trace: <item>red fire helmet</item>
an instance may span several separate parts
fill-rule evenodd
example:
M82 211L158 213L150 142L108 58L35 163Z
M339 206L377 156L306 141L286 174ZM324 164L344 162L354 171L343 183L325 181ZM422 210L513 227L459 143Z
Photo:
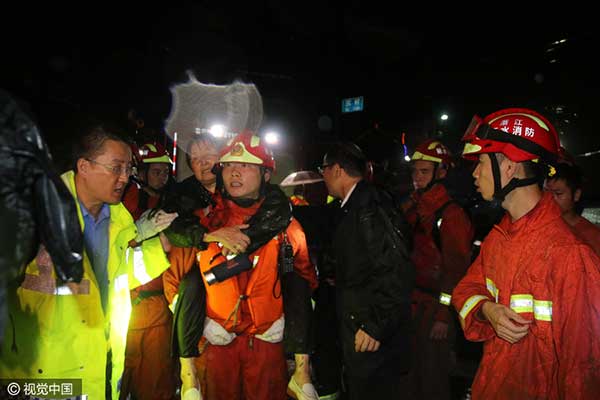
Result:
M435 139L429 139L424 142L420 144L416 147L415 151L411 158L411 161L420 160L430 161L436 163L443 163L448 165L452 165L452 156L450 151L444 144L439 141Z
M231 162L246 163L260 165L275 171L275 161L271 150L261 138L249 130L245 130L229 141L225 147L221 151L219 161L220 163Z
M462 139L465 143L463 157L474 160L479 154L488 153L502 153L515 162L543 159L547 162L551 162L557 159L560 145L557 131L547 119L533 110L522 108L510 108L497 111L482 119L475 115Z
M153 143L147 143L141 146L138 151L139 159L144 163L165 163L172 164L172 161L167 150L160 144L155 142Z

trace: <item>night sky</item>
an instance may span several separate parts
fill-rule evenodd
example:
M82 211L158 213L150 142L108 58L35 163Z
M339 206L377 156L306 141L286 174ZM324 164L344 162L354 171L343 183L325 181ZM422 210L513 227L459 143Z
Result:
M36 116L57 160L63 159L70 139L92 118L111 121L131 133L135 132L126 115L133 109L145 122L144 134L160 133L171 108L170 86L187 80L186 71L192 71L201 83L227 84L236 79L256 84L264 99L264 126L275 127L287 138L288 151L295 153L297 167L310 168L317 163L325 144L337 138L352 139L362 145L373 159L380 160L396 156L401 132L405 132L409 148L427 136L440 135L454 150L459 148L459 139L474 113L483 115L507 106L529 106L548 116L558 127L563 145L575 155L600 149L595 120L600 106L597 52L599 36L595 25L584 22L585 10L578 9L578 19L571 19L564 7L541 14L538 10L509 9L466 14L461 10L433 10L433 3L424 12L405 12L389 5L383 7L371 2L349 1L332 4L266 0L234 6L227 2L202 2L175 7L165 3L133 9L122 5L112 8L89 2L62 10L55 6L14 12L14 23L4 27L5 47L0 86L24 100ZM365 111L341 115L341 98L365 96ZM600 155L580 159L586 169L598 168ZM450 119L442 124L438 115L447 113Z

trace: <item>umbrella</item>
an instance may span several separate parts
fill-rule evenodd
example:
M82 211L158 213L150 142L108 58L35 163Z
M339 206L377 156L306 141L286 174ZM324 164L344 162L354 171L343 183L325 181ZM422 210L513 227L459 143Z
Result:
M319 182L323 181L323 177L315 171L298 171L290 174L284 178L280 184L280 186L286 187L287 186L294 186Z

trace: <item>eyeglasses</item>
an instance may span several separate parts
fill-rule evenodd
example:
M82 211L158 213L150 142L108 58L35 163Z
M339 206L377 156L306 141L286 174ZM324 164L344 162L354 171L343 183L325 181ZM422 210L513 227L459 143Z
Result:
M123 173L128 177L132 175L133 171L134 168L130 165L124 167L120 165L111 165L98 162L95 160L86 158L86 160L92 163L99 165L103 167L108 171L117 176L121 176Z
M332 166L334 164L324 164L317 167L318 172L322 175L324 173L325 169Z

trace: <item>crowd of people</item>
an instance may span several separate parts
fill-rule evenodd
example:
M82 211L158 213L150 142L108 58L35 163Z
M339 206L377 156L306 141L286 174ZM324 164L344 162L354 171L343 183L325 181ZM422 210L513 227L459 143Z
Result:
M171 176L173 160L160 142L132 145L103 125L91 126L74 146L73 168L60 176L74 203L81 232L82 276L67 280L59 273L64 266L44 241L21 267L22 274L6 283L7 318L0 348L0 379L81 379L81 399L300 399L453 399L450 376L457 365L457 345L462 339L484 344L469 391L474 399L600 399L600 229L579 215L577 206L582 194L582 172L562 146L555 128L543 115L525 108L502 109L483 118L475 116L464 134L462 157L472 162L474 183L483 200L502 214L479 245L473 215L453 194L447 181L457 158L441 140L430 138L417 146L410 162L413 189L401 199L371 180L368 156L354 143L339 140L328 148L319 169L331 201L312 205L297 191L291 198L270 181L276 170L276 155L256 132L243 131L223 145L207 134L195 134L184 150L193 175L177 183Z

